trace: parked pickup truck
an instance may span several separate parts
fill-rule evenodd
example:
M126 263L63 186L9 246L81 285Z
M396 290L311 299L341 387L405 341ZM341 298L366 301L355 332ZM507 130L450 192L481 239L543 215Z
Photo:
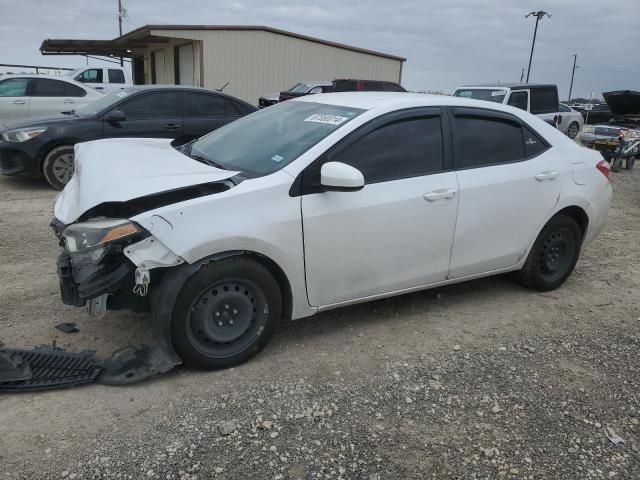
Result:
M126 68L114 66L115 67L86 67L75 70L66 74L75 80L95 89L96 90L105 93L122 90L133 85L131 74Z
M483 85L465 86L458 88L453 96L506 104L516 107L529 112L552 124L559 125L562 120L558 96L557 86L550 84L545 85L535 84L487 84Z

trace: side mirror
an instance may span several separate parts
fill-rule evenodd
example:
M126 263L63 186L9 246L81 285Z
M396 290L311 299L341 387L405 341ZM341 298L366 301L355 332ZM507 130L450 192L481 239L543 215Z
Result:
M326 162L321 168L321 184L326 191L354 191L361 190L365 185L365 181L362 173L356 168L340 162Z
M105 119L106 121L113 122L121 122L127 119L125 113L120 110L114 110L106 114Z

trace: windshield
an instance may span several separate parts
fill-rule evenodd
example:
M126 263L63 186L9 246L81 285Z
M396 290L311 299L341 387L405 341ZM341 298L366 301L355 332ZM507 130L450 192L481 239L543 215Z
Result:
M310 86L308 84L300 83L288 90L288 91L292 93L305 93L309 90Z
M454 94L454 96L479 100L489 101L498 103L502 103L506 95L506 90L500 89L480 89L467 88L463 89L458 89Z
M241 171L256 175L266 175L282 168L336 130L361 114L364 110L318 103L287 101L259 111L235 121L195 141L191 146L191 155L197 157L202 157L210 163L224 169Z
M107 94L95 100L76 110L79 115L83 115L92 116L108 108L121 100L130 94L130 90L126 89L120 91Z

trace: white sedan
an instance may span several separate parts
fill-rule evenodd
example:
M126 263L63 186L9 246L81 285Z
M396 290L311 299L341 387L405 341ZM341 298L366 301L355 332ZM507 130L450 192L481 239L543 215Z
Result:
M232 366L250 358L266 345L281 320L298 319L334 308L512 271L525 286L542 291L558 288L571 274L581 251L603 229L611 201L608 165L597 152L580 147L555 128L525 111L500 104L444 96L369 92L305 96L249 115L178 149L163 139L111 139L80 144L77 148L75 174L55 203L54 227L64 247L58 261L62 300L66 304L89 307L94 314L121 308L149 311L157 335L176 362L203 368Z
M584 124L584 119L582 115L579 111L575 110L564 104L559 104L560 112L560 121L558 124L558 129L565 133L569 138L574 139L582 128Z
M104 95L91 88L69 78L30 74L22 74L20 75L7 75L0 78L0 122L36 116L58 113L77 109Z

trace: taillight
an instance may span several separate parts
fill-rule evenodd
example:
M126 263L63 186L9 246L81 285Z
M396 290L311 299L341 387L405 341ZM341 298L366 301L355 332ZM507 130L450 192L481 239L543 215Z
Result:
M597 163L596 167L605 177L609 178L610 172L610 167L609 163L605 160L601 160L601 161Z

